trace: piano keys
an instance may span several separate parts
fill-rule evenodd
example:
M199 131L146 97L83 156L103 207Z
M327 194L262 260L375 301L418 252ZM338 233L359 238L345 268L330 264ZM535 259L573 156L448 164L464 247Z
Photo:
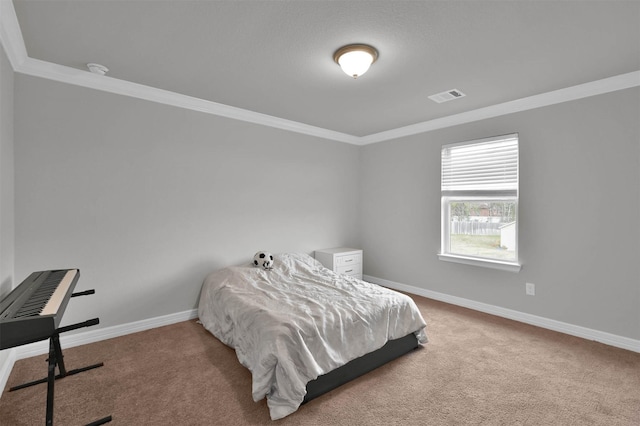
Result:
M0 302L0 350L48 339L55 333L59 326L62 316L81 273L78 269L65 269L34 272Z

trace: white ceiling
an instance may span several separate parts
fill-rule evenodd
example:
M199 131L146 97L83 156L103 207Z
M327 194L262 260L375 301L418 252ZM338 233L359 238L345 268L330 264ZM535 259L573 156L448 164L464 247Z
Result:
M95 62L108 66L110 77L358 137L388 131L640 70L640 1L270 1L14 0L13 4L28 57L71 68L86 70L86 63ZM379 58L367 74L353 81L331 59L335 50L348 43L369 43L379 49ZM428 99L429 95L456 88L467 95L463 98L439 105Z

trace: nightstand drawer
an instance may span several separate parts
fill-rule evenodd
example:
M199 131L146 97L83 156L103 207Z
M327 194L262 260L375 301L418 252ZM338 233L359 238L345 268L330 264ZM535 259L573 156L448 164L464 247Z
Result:
M350 265L343 266L339 266L337 267L335 272L348 275L353 276L357 278L361 278L362 274L362 263L359 263Z
M358 264L362 265L362 253L355 253L353 254L340 256L336 256L335 258L336 262L336 266L339 267L353 265Z
M332 248L315 251L315 258L327 268L339 274L346 274L358 279L363 279L363 253L361 249L357 249L341 247L339 248Z

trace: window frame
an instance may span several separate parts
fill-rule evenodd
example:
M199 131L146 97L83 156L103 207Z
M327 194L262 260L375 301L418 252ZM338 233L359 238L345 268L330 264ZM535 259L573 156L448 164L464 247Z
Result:
M512 189L508 190L492 189L476 190L460 190L452 191L443 189L442 173L445 166L441 157L441 243L438 255L440 260L513 272L519 272L521 268L519 257L519 161L520 142L518 132L505 135L452 144L443 145L441 149L442 154L446 149L458 146L463 146L486 143L512 138L517 140L518 152L516 162L517 166L515 196ZM515 247L514 260L508 260L479 256L451 253L450 246L451 203L460 201L477 202L485 202L506 201L515 203Z

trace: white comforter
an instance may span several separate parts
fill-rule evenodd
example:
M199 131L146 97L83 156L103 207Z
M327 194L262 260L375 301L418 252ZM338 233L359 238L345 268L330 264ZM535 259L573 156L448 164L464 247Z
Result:
M251 266L230 267L219 270L209 275L204 281L199 304L199 318L205 328L224 343L235 349L238 360L252 372L252 394L255 402L266 396L272 420L276 420L295 412L304 399L308 382L343 365L352 360L382 347L388 340L397 339L414 332L421 343L426 342L425 322L412 299L406 295L344 275L339 275L325 268L316 260L305 254L283 254L275 256L274 268L268 271Z

